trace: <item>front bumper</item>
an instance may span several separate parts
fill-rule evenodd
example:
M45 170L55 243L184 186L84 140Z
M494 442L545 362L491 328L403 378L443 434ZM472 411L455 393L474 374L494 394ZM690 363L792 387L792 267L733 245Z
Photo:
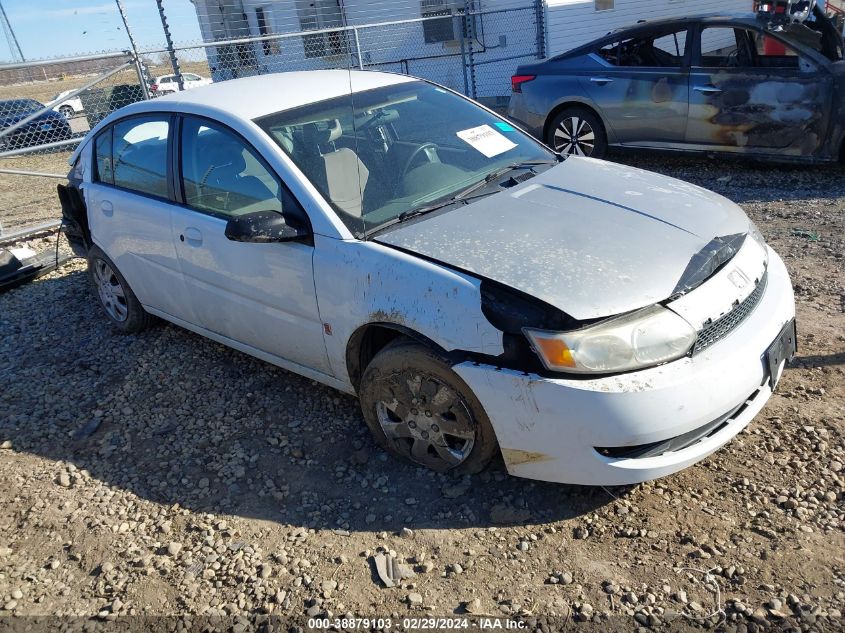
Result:
M548 378L467 362L453 368L476 394L489 416L510 474L539 480L584 485L625 485L654 479L682 470L714 452L747 426L772 394L764 353L795 313L793 290L785 267L779 256L769 249L768 285L755 310L730 334L700 354L630 374L583 380ZM615 457L600 453L597 447L630 447L663 442L711 425L720 418L722 423L710 427L709 433L680 449L642 457Z

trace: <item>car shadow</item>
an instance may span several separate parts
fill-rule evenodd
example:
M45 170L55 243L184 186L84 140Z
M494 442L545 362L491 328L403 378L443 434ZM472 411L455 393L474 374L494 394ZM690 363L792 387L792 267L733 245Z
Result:
M791 363L791 365L809 367L818 367L840 365L845 365L845 353L835 353L827 355L816 355L796 356Z
M730 157L711 157L699 155L614 149L608 153L607 160L663 174L693 183L721 194L738 203L786 200L802 200L845 196L845 171L841 165L833 164L810 165L794 163L774 163L743 156Z
M155 502L202 512L240 516L317 529L363 531L540 524L578 517L596 510L629 490L576 487L523 480L508 476L500 462L478 475L459 477L436 474L385 454L375 446L363 421L356 399L163 322L139 335L120 335L112 329L90 292L84 271L67 272L61 276L45 278L0 296L0 377L2 381L0 442L9 441L14 451L27 452L86 471L91 477ZM57 484L66 465L56 464Z

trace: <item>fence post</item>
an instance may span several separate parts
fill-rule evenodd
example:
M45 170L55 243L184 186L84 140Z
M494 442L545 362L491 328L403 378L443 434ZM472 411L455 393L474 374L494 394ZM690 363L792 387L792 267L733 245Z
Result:
M184 81L175 51L174 45L164 9L162 0L156 0L164 33L172 68L176 77L179 91L185 90Z
M468 66L469 62L466 52L466 43L465 39L467 15L467 3L465 0L460 25L460 45L462 65L464 89L464 95L469 96Z
M353 27L353 31L358 61L358 65L359 69L364 69L364 65L362 53L360 43L358 29L355 27Z
M468 0L465 4L466 34L468 38L469 85L470 91L469 96L476 100L477 95L474 48L473 44L475 39L474 24L474 18L472 12L475 3L471 0Z
M140 58L135 54L134 59L135 70L137 74L142 93L145 100L150 100L151 96L149 91L149 87L147 79L147 74Z
M534 0L535 4L536 39L537 58L542 59L546 56L545 43L545 13L544 0Z

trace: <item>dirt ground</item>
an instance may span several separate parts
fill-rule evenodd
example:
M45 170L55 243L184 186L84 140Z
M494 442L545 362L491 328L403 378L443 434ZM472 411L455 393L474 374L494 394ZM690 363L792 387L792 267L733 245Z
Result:
M547 631L572 626L604 629L841 630L845 587L845 182L841 171L622 154L611 158L687 179L739 201L787 263L796 291L800 350L768 404L746 431L709 459L677 475L635 487L606 489L547 484L508 477L499 463L480 475L457 479L419 469L382 454L368 437L356 400L167 324L133 337L115 334L95 304L81 261L75 261L44 278L0 297L0 615L60 615L99 619L160 615L229 616L278 616L292 618L357 616L392 618L395 628L425 628L405 617L466 616L478 628L480 614L521 619L532 629ZM386 589L375 574L373 555L391 552L415 574Z

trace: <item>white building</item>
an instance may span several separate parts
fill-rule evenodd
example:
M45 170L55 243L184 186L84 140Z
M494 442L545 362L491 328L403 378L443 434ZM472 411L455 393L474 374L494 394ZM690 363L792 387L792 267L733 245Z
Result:
M206 48L212 73L216 80L242 75L300 69L333 67L360 64L368 68L391 70L425 77L480 98L504 100L509 91L509 78L518 64L564 52L614 30L645 20L705 13L733 13L751 10L751 0L194 0L203 39L207 42L317 31L317 33ZM463 18L435 16L461 15L466 5L470 6L469 35L463 32Z

